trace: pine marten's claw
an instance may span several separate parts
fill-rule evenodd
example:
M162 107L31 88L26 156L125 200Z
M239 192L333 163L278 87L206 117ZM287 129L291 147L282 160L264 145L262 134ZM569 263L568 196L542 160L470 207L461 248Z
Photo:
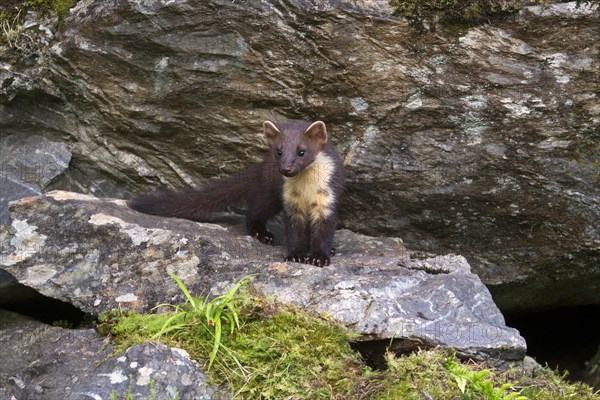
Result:
M330 258L323 254L319 254L321 255L316 255L310 256L304 259L304 263L313 265L319 267L329 266L330 264Z
M272 244L274 239L273 235L270 232L266 231L262 232L258 231L254 233L253 237L257 239L261 242L265 244Z
M303 258L296 254L292 253L290 254L284 258L284 261L288 262L298 262L302 263L303 262Z

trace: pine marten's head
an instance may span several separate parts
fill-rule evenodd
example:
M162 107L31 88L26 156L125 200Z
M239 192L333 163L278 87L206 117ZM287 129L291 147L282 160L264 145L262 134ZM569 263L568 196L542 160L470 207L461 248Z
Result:
M274 158L279 163L279 170L281 174L287 177L291 177L295 176L307 167L313 163L316 157L324 148L327 142L327 132L325 124L321 121L311 122L296 122L274 123L270 121L265 121L263 125L266 139Z

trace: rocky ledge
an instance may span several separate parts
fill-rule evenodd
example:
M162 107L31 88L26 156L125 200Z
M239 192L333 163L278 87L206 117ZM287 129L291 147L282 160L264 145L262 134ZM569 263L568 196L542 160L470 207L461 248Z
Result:
M320 268L303 264L283 262L283 247L263 245L241 232L241 224L221 223L199 223L183 220L162 218L138 213L128 208L123 200L104 199L63 191L54 191L45 195L25 198L11 204L9 224L0 231L0 267L13 276L16 282L32 288L46 296L67 302L92 315L116 308L147 311L159 303L184 301L180 290L168 274L173 273L180 277L192 292L224 293L235 281L255 273L253 284L257 289L282 301L327 314L361 334L360 342L375 344L393 339L395 350L404 352L419 348L446 346L455 348L459 354L500 364L522 360L526 350L525 341L516 330L506 326L503 317L479 277L472 273L465 257L454 255L419 257L406 249L399 238L374 238L343 230L337 232L336 241L338 252L330 267ZM3 363L0 374L9 377L19 376L23 387L34 383L27 381L26 367L21 364ZM24 329L18 326L2 326L2 339L9 342L15 338L15 329ZM84 335L95 336L94 332L86 331ZM56 385L71 385L59 380ZM39 346L50 352L43 343Z

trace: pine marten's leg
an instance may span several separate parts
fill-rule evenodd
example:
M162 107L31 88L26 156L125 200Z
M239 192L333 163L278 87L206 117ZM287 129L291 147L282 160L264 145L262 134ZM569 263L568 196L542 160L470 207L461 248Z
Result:
M262 242L270 245L274 239L272 233L267 230L266 225L267 221L275 216L281 211L282 207L281 196L276 184L268 181L258 182L251 192L247 200L246 221L246 225L248 234L258 239Z
M305 262L309 248L309 232L307 220L304 215L293 210L289 210L285 209L283 214L284 218L288 254L284 260L286 261Z
M330 264L330 257L335 251L333 248L333 242L337 221L337 214L334 212L326 218L315 221L311 221L310 230L310 247L309 256L306 262L313 265L321 267Z

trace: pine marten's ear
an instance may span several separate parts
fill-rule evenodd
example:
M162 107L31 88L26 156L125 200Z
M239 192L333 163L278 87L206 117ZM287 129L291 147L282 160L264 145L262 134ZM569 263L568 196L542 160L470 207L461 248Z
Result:
M327 141L327 130L325 124L321 121L316 121L309 126L304 133L310 140L315 142L320 145L325 145Z
M280 131L273 122L266 120L268 121L264 121L263 126L265 137L268 145L270 146L275 140L281 136L281 132Z

